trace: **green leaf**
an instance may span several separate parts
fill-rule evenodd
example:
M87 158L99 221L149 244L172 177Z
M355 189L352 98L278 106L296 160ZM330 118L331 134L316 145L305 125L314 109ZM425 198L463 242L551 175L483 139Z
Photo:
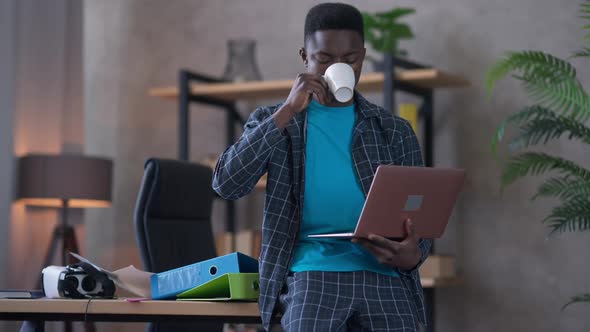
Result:
M558 107L558 111L564 113L570 113L583 120L590 117L590 97L576 77L576 70L570 63L566 61L549 54L537 51L523 51L510 53L491 67L486 76L486 85L490 96L496 82L510 73L516 78L522 81L525 88L529 95L539 103L549 107Z
M500 79L504 78L508 74L512 72L519 74L523 77L535 78L542 75L532 76L535 72L544 74L555 73L557 77L562 79L566 77L575 78L576 73L575 68L568 63L549 54L538 51L522 51L520 52L510 52L503 58L494 64L488 72L486 76L487 88L490 93L493 89L494 83Z
M367 13L363 13L364 27L364 31L365 39L372 45L379 43L379 38L375 29L374 28L377 24L376 20L371 15Z
M544 223L547 223L552 230L550 234L551 235L568 231L572 232L579 231L586 231L590 230L590 197L586 196L585 197L575 196L553 209L550 215L543 220Z
M539 105L533 105L535 106L526 107L520 111L509 116L505 120L501 122L492 140L492 150L495 154L498 144L503 138L505 134L506 127L510 125L520 125L529 121L532 119L539 119L547 117L553 112Z
M370 30L377 25L377 22L375 18L371 15L369 13L363 12L362 14L363 18L363 22L365 31L366 34L368 30Z
M391 10L386 12L376 13L375 15L378 17L386 19L389 21L394 21L403 16L404 16L415 13L415 9L409 8L394 8Z
M565 176L567 177L554 177L544 182L538 189L537 193L531 198L534 200L540 197L555 197L563 200L567 200L577 196L584 197L590 197L590 182L577 179Z
M529 96L537 102L562 114L569 114L575 118L584 121L590 117L590 98L581 84L577 81L565 81L558 83L549 80L537 79L526 79L524 86Z
M590 294L588 293L578 296L572 297L571 300L562 307L562 310L566 309L569 305L577 303L590 302Z
M585 48L581 50L576 52L572 57L590 57L590 48Z
M414 35L409 25L402 23L396 22L397 19L403 16L411 14L416 10L409 8L394 8L386 12L380 12L373 14L367 12L363 12L364 28L365 38L374 50L384 53L397 54L398 42L401 39L412 39Z
M590 1L585 1L580 4L580 10L581 18L588 20L590 20L590 10ZM590 24L587 24L582 27L583 30L590 30ZM584 39L590 39L590 34L586 34L583 38Z
M502 181L503 185L508 185L520 178L529 175L540 175L550 171L555 171L562 175L575 177L586 181L590 181L590 171L578 165L573 162L559 157L555 157L544 153L536 152L526 152L512 157L504 168L502 174Z
M525 124L521 126L521 130L518 136L511 140L509 144L512 151L540 143L545 144L550 140L559 138L566 133L569 140L578 139L587 144L590 144L590 129L582 123L571 117L562 116L550 111L542 115L538 113L536 118L528 120Z
M495 155L497 151L497 146L498 144L503 138L505 134L506 127L508 123L505 119L499 126L496 131L492 139L491 148L492 151Z
M394 37L394 38L401 39L410 39L414 37L413 31L412 30L409 25L405 24L395 24L391 26L391 31Z

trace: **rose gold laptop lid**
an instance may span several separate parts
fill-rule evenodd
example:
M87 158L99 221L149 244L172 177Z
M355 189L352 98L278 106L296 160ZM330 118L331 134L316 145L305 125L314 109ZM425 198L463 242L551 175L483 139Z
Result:
M380 165L377 170L354 233L323 234L311 235L309 237L327 237L336 238L367 237L369 232L390 238L404 238L406 234L403 223L406 218L412 219L418 238L438 238L442 236L464 182L466 172L462 169L452 169L421 167L411 167L387 165Z

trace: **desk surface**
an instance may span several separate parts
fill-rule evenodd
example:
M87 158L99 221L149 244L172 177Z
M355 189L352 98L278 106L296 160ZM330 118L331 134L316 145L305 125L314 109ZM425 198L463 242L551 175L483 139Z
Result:
M0 316L10 313L76 314L97 315L157 315L227 317L231 316L252 317L259 317L259 312L258 304L254 302L212 302L190 301L165 301L151 300L139 302L129 302L122 299L100 299L92 300L54 299L41 298L43 299L0 299ZM446 287L460 283L460 279L456 277L446 278L422 278L422 284L424 288Z
M53 313L76 314L85 314L89 315L98 314L125 315L179 315L202 316L244 316L259 317L258 303L254 302L208 302L186 301L162 301L152 300L137 302L129 302L123 299L97 299L93 300L57 299L40 298L42 299L0 299L0 313Z
M122 299L108 300L104 299L86 300L62 299L43 299L0 299L0 320L68 321L122 321L129 322L206 320L224 322L249 323L260 323L260 317L258 304L254 302L205 302L171 301L155 301L129 302Z
M139 302L129 302L124 299L94 300L53 299L43 298L39 299L0 299L0 320L32 320L55 321L67 320L88 321L151 321L174 320L211 320L228 322L259 323L260 319L258 304L254 302L221 302L179 301L157 301L151 300ZM446 278L422 278L422 284L424 288L446 287L459 284L462 279L455 277Z
M262 81L237 82L227 83L214 83L192 84L191 91L194 95L212 97L227 100L271 98L283 98L287 96L293 84L293 80L266 80ZM400 82L407 83L420 88L443 88L462 87L469 86L470 82L465 78L459 75L449 73L436 69L413 69L411 70L401 70L396 73L395 78ZM365 92L378 91L382 90L384 79L383 73L369 73L361 75L357 88L361 91ZM179 94L178 87L174 86L167 87L158 87L150 89L148 93L151 96L168 99L177 99Z

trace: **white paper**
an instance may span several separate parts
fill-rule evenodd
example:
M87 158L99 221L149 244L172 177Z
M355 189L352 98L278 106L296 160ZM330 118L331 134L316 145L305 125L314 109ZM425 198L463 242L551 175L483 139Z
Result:
M122 288L123 288L141 297L151 298L151 287L150 280L152 273L136 269L133 265L112 272L117 276Z
M117 270L112 272L98 266L87 259L75 253L69 253L81 261L89 264L98 270L107 274L112 281L119 287L123 288L140 297L151 298L151 291L150 280L152 273L136 269L133 265Z

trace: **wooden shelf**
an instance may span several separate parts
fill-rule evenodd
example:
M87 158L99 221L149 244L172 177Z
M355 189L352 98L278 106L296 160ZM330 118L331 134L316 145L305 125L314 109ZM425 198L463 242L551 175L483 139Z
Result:
M204 96L213 97L226 100L267 99L278 98L286 98L293 84L293 80L268 80L264 81L256 81L229 83L218 83L196 84L192 84L192 93L199 96ZM443 88L462 87L469 86L470 82L465 78L461 76L449 73L436 69L416 69L412 70L401 70L396 73L396 79L418 87L427 88ZM373 92L381 90L384 82L384 75L381 73L368 73L362 75L357 88L362 92ZM150 89L148 93L152 96L167 99L175 99L179 97L178 87L160 87Z

